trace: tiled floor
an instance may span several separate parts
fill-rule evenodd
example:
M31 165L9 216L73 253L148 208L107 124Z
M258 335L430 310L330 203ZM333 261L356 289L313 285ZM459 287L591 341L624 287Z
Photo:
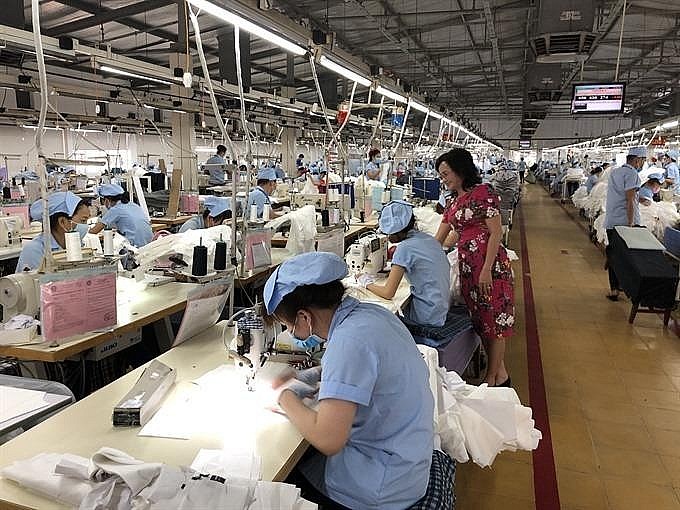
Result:
M527 185L522 201L546 392L561 507L572 510L653 510L680 509L680 339L672 329L664 330L659 316L648 314L638 315L634 325L627 324L630 302L613 303L605 299L608 282L602 253L591 243L582 229L537 185ZM458 467L456 486L458 510L535 509L532 455L525 452L505 453L498 457L492 468L482 469L470 463ZM514 386L523 402L529 403L521 261L513 265L516 279L517 332L509 343L507 356ZM519 228L514 228L510 247L520 254Z

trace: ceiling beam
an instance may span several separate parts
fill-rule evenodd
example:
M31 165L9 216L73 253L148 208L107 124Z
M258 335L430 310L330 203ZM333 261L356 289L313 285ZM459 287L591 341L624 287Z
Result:
M464 25L469 39L472 47L479 63L481 69L484 73L484 63L480 53L476 48L476 42L473 35L469 25L467 24L465 15L460 14L460 17ZM455 0L456 4L458 7L458 11L463 11L463 8L461 4L460 0ZM488 86L492 86L487 76L486 82Z
M176 0L145 0L147 1L132 4L121 8L108 10L102 10L97 14L80 19L51 28L44 31L45 35L56 37L71 34L75 32L87 29L123 18L136 15L164 7L171 4L176 4Z

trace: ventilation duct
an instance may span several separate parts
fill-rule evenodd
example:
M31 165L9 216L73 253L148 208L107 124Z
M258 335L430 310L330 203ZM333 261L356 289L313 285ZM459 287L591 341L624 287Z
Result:
M593 28L595 15L595 3L590 0L542 0L540 5L537 35L531 42L532 47L536 55L537 62L542 63L569 62L578 62L586 59L596 38Z
M528 98L529 102L535 105L544 105L549 103L556 102L560 99L562 84L562 76L560 64L535 64L530 64L528 75Z

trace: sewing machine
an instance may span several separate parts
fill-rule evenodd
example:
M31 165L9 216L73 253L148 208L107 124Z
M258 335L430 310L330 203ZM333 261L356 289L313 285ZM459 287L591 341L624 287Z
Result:
M24 227L24 220L19 216L0 216L0 248L16 246L21 246L21 232Z
M19 314L28 315L34 317L38 314L40 303L40 291L38 274L31 272L25 272L11 275L0 278L0 305L2 305L3 315L3 322L7 321L11 318Z
M378 234L370 234L357 240L350 247L346 259L350 274L364 272L374 275L383 270L387 262L387 247L388 241L386 236Z
M295 209L303 207L307 205L313 205L317 210L325 208L326 196L325 194L321 194L315 193L311 194L299 193L291 193L291 208Z
M228 326L224 336L233 335L227 351L233 359L238 370L243 371L248 391L255 391L253 382L257 372L265 363L273 351L273 346L277 336L281 331L281 326L277 323L267 325L262 318L261 304L254 307L245 309L238 312L228 321ZM243 316L234 322L239 315Z

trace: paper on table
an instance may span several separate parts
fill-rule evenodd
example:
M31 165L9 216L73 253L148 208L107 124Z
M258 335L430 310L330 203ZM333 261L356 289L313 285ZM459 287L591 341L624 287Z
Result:
M159 437L177 439L190 439L192 435L192 423L195 418L194 413L189 412L192 398L192 393L189 387L180 387L172 394L150 420L142 427L137 436Z
M35 412L50 405L45 398L47 393L39 391L7 386L0 386L0 423L11 420L29 413Z
M261 457L251 454L241 454L232 452L228 450L205 449L201 449L196 456L191 465L191 468L200 473L206 473L215 474L226 477L237 477L256 480L261 479L262 461Z

